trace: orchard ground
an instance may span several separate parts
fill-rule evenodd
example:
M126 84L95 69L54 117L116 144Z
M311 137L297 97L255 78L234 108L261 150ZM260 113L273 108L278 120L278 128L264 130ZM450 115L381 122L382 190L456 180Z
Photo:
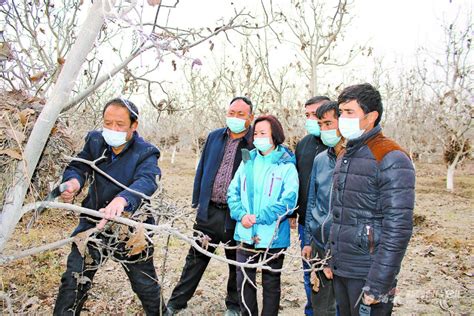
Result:
M444 165L416 162L417 178L414 233L404 260L399 279L394 315L413 315L470 314L473 309L473 289L473 245L474 165L469 163L456 172L455 193L448 193L445 189L445 169ZM0 290L9 295L15 314L51 314L57 293L61 275L64 270L69 246L15 261L3 266L0 272ZM83 315L116 314L139 314L143 313L138 299L132 291L125 273L118 263L108 261L96 275ZM23 220L17 228L13 238L9 242L5 253L11 253L68 237L77 223L77 215L59 210L47 210L33 229L26 233L25 227L28 220ZM223 315L225 308L224 300L228 265L212 260L194 296L189 302L188 308L179 315ZM170 156L167 152L160 161L164 176L162 182L165 193L178 204L187 207L190 203L195 164L194 154L178 153L174 164L170 164ZM170 238L168 255L164 266L166 235L157 234L154 238L155 244L155 264L165 299L168 299L179 278L189 246L177 238ZM282 274L281 315L303 315L305 299L300 260L287 258L284 267L295 272ZM188 216L178 225L182 231L190 235L194 216L193 210L189 208ZM299 251L296 231L292 231L292 245L289 251L296 255ZM0 302L0 314L7 313L5 301Z

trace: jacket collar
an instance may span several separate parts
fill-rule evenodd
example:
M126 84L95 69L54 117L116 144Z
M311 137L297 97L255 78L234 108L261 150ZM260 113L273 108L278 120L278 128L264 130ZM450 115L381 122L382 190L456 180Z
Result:
M250 144L252 143L253 135L253 129L251 125L247 130L247 132L244 136L243 139L248 143L246 144ZM222 135L224 139L227 139L229 136L230 138L230 129L227 127L223 129Z
M322 143L320 136L316 136L311 134L309 134L314 141L318 143L319 143L323 144Z
M282 145L278 145L269 155L270 155L272 163L291 163L295 164L296 160L295 156L287 147ZM255 148L249 152L250 154L250 159L255 160L255 159L258 154L258 150Z
M376 126L368 132L355 139L347 141L346 147L347 151L350 151L356 149L360 147L364 144L370 139L376 135L381 132L381 127L379 124Z
M333 159L337 158L336 157L336 155L334 147L328 147L327 152L328 156Z

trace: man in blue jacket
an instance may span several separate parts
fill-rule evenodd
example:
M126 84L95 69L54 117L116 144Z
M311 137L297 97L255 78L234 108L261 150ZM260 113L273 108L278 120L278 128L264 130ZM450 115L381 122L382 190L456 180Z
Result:
M217 244L221 242L235 247L234 237L235 221L231 219L227 201L227 189L242 159L241 149L253 149L252 134L250 127L254 117L251 101L245 97L235 97L230 103L227 111L226 120L227 127L214 130L208 135L195 176L192 200L192 206L197 209L196 223L194 229L210 237L210 242ZM187 307L187 303L193 295L211 258L190 247L180 279L173 291L167 305L169 314L173 314L178 311ZM235 265L229 265L229 276L227 284L227 294L225 302L227 309L225 315L238 315L240 310L236 282L236 269ZM236 251L232 249L226 249L225 254L228 259L236 261ZM216 247L208 247L207 251L214 252Z
M302 256L307 259L313 258L317 255L319 259L325 258L327 254L327 243L332 220L332 215L330 211L330 201L333 172L336 162L336 158L343 148L343 139L340 134L338 128L338 123L339 111L337 102L327 102L319 107L316 111L316 114L320 128L320 135L321 141L329 148L317 155L314 161L311 174L310 186L308 194L308 202L306 210L304 241L305 246L302 251ZM313 286L313 290L311 294L311 300L313 311L313 315L322 316L336 315L336 305L331 271L327 266L321 271L317 271L316 276L318 279Z
M330 267L334 275L334 287L338 306L342 315L359 315L359 312L372 315L386 315L392 312L397 277L412 231L412 221L415 193L415 174L413 164L404 150L396 143L383 135L379 124L383 113L383 108L380 93L368 83L346 87L338 97L340 113L339 126L340 133L347 141L345 149L339 154L334 171L331 205L333 220L329 238L331 253Z
M110 230L102 231L107 220L121 215L123 211L134 213L142 203L142 197L115 184L111 180L92 169L89 165L74 161L66 169L63 176L63 181L67 186L67 190L60 195L65 202L73 202L74 198L89 181L89 191L82 203L83 207L101 211L106 217L98 223L98 218L82 215L79 224L73 232L73 236L96 226L99 230L92 242L88 242L85 250L80 251L74 242L67 261L67 268L61 279L61 284L54 310L54 315L78 315L81 311L96 272L108 257L119 260L124 266L134 291L138 296L147 315L157 315L165 311L165 306L160 299L161 291L157 279L153 262L153 247L149 247L139 254L130 255L123 240L111 245ZM103 130L89 132L83 149L77 157L95 162L96 166L108 175L129 188L150 197L157 190L157 178L161 175L157 164L160 153L157 148L141 138L136 131L138 124L138 110L132 102L118 97L108 102L103 109ZM154 223L153 218L150 214L145 222Z

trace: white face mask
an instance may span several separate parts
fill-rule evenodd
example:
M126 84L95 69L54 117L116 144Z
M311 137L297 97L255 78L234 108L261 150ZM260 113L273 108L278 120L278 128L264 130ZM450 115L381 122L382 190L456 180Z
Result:
M358 118L350 118L340 117L339 120L339 130L342 136L346 139L350 140L355 139L361 136L365 131L365 129L360 129L360 119Z
M123 132L111 130L104 127L102 133L102 135L106 143L112 147L119 147L127 142L126 138L127 134L127 132Z

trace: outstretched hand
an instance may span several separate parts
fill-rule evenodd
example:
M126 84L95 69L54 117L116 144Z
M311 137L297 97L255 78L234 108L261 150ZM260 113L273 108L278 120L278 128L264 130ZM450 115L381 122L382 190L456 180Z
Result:
M108 221L109 220L121 215L124 209L127 205L128 204L126 200L122 197L115 197L106 207L99 210L99 212L104 213L104 218L100 220L100 221L97 225L97 229L102 229Z

